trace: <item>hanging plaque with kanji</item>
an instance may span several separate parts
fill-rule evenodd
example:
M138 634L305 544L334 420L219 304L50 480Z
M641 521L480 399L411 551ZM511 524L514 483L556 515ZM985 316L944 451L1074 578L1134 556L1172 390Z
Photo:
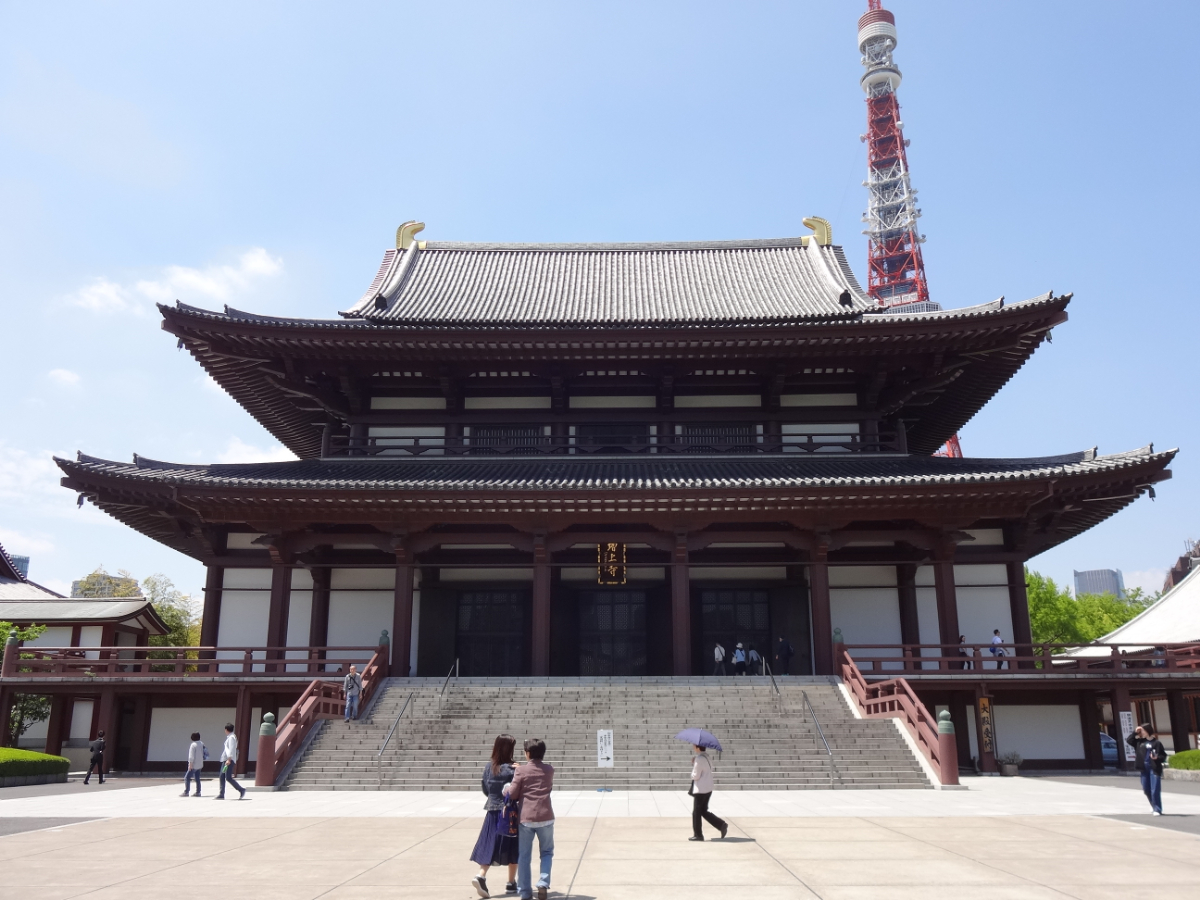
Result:
M624 585L627 581L626 554L626 544L609 542L597 544L597 583L601 585Z

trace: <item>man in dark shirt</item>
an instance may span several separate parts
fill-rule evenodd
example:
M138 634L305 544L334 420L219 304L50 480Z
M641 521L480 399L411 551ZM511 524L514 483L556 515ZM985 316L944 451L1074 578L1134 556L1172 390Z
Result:
M97 734L97 739L89 743L90 757L90 764L82 784L87 785L94 769L97 773L100 785L104 783L103 757L106 747L104 730L99 730Z
M779 669L779 673L785 675L790 674L790 661L794 653L794 649L790 643L781 635L778 639L777 651L775 657Z
M1137 727L1134 733L1126 738L1128 744L1135 747L1143 791L1151 805L1153 815L1162 816L1161 782L1164 765L1167 756L1164 746L1158 738L1152 723L1143 723Z

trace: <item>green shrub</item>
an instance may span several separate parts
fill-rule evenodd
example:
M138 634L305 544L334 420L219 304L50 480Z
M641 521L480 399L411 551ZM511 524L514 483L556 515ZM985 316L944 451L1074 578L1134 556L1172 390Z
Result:
M64 774L69 771L70 761L64 757L50 755L33 751L5 748L0 748L0 777L50 775Z
M1200 770L1200 750L1186 750L1174 754L1169 757L1169 767L1174 769L1187 770Z

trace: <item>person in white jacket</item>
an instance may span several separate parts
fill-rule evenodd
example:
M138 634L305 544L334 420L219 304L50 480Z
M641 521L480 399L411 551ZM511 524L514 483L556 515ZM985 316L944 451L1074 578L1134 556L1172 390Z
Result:
M201 782L200 778L203 768L206 750L198 732L193 732L191 736L191 743L188 750L187 759L187 770L185 776L185 789L181 796L189 797L192 780L195 780L195 797L201 797Z
M725 838L729 825L723 820L708 811L708 806L714 786L713 769L711 761L706 754L704 748L693 745L695 753L691 776L692 788L689 792L693 794L693 827L694 835L687 840L692 841L703 841L702 826L702 819L718 830L721 838Z
M237 763L238 749L237 737L234 732L234 725L230 723L225 726L226 736L220 759L221 765L219 779L220 791L215 799L224 800L226 782L239 791L239 800L244 799L246 792L234 778L234 770Z

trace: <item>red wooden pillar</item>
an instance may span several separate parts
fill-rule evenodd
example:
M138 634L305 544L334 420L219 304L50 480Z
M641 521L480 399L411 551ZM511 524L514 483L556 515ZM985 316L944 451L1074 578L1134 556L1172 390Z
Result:
M1166 696L1170 718L1174 752L1179 752L1190 749L1190 715L1182 689L1171 689L1166 692Z
M954 568L954 544L947 542L933 563L935 586L935 593L938 611L940 641L942 645L940 656L950 656L958 653L959 626Z
M551 573L545 533L537 533L534 538L534 572L532 606L532 647L531 660L532 676L547 676L549 672L550 644Z
M287 645L287 638L291 583L291 567L281 564L273 564L267 634L267 643L269 647L282 648ZM268 659L275 659L284 657L284 650L267 651ZM266 671L277 671L278 667L272 663L265 666Z
M61 755L63 742L69 735L64 734L65 729L69 730L70 724L70 698L64 695L54 695L51 699L51 706L47 729L45 752L51 755Z
M9 746L10 731L9 726L11 719L11 710L15 700L15 693L12 688L0 684L0 748Z
M238 753L234 771L235 775L245 774L248 769L248 757L251 738L250 732L251 724L251 698L248 686L244 685L238 688L234 723L238 741Z
M393 621L391 639L391 657L390 676L395 677L408 677L410 669L411 629L413 605L413 568L411 554L402 538L398 538L394 544L396 563Z
M1013 642L1018 645L1016 652L1018 656L1029 656L1033 654L1031 625L1024 562L1010 561L1007 565L1007 579L1009 587L1010 606L1013 629ZM1021 666L1033 666L1030 662Z
M211 565L207 568L204 592L204 598L200 640L202 646L215 647L218 641L223 585L224 567Z
M1111 735L1118 742L1117 765L1118 770L1131 771L1135 766L1135 761L1127 760L1126 755L1127 746L1121 723L1121 712L1132 713L1129 689L1123 685L1113 686L1111 693L1114 727L1115 734ZM1138 724L1135 720L1134 727Z
M689 565L688 534L685 530L675 531L675 542L672 555L671 588L671 608L673 673L678 676L692 674L691 650L692 646L691 611L691 595Z
M812 619L814 675L831 675L835 674L828 566L828 543L818 542L809 569L811 615Z
M917 644L921 643L915 578L917 567L913 563L896 566L897 577L901 640L905 644ZM920 658L920 649L911 651L912 658ZM906 669L910 664L919 669L920 662L906 664Z
M107 774L111 769L116 754L118 739L115 726L117 721L117 707L114 690L108 689L101 693L98 711L96 736L101 730L105 732L106 749L103 759L103 772Z

